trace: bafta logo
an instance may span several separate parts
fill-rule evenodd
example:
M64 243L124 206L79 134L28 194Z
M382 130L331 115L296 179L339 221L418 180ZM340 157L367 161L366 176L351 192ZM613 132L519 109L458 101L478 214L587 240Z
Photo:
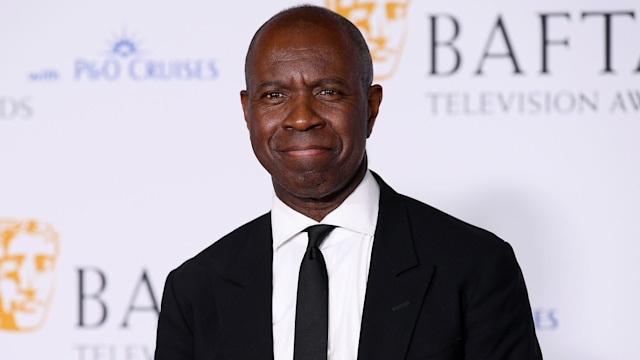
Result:
M364 36L369 46L374 64L374 73L376 81L388 79L396 72L401 56L408 29L407 17L410 0L398 0L394 1L382 0L325 0L326 7L352 21L360 30Z
M54 290L54 269L59 250L59 242L57 234L53 228L48 224L32 220L0 219L0 329L11 331L28 331L35 330L42 326L45 320Z

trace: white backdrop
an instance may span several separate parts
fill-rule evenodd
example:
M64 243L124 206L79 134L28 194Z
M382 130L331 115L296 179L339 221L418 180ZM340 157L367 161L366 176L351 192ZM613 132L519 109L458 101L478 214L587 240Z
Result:
M43 359L150 359L153 353L157 313L164 279L169 271L229 231L269 209L271 197L270 179L252 155L239 103L245 50L254 31L270 16L296 1L215 2L196 0L178 2L61 0L48 2L0 0L0 240L4 241L0 259L0 358L4 360ZM405 47L397 48L398 68L381 81L385 92L380 116L368 145L370 165L397 190L498 234L514 246L528 285L539 338L546 359L639 359L640 233L640 4L633 0L583 1L413 1L398 21L409 30L390 34ZM44 293L42 302L11 309L7 305L17 289L31 286L9 257L11 236L1 228L30 221L51 226L58 233L58 254L32 278L48 277L55 281L34 290ZM31 329L19 320L3 322L2 315L31 310L40 307L43 321ZM39 245L30 243L25 251L38 253Z

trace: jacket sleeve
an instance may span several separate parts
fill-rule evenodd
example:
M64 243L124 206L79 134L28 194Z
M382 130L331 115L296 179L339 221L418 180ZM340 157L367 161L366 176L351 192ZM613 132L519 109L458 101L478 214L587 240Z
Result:
M526 288L522 273L511 247L508 243L501 241L491 256L482 266L469 290L465 318L465 340L464 348L465 360L538 360L543 359L536 335Z
M193 327L189 321L188 308L185 308L186 304L181 304L176 289L176 269L168 275L164 288L158 322L155 355L155 360L189 360L194 359L194 348Z

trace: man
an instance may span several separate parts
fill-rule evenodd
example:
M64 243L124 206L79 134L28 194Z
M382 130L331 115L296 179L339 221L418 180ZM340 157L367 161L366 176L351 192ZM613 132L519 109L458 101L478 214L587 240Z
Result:
M158 325L156 359L311 359L310 355L299 355L299 343L322 332L326 344L317 358L340 360L405 359L541 359L524 282L510 246L486 231L471 226L412 199L399 195L367 169L366 140L372 131L382 97L382 87L372 84L372 61L361 33L347 20L323 8L304 6L283 11L266 22L255 34L245 59L246 88L240 95L254 153L271 176L275 194L272 211L235 230L175 270L167 278ZM328 328L299 336L299 319L316 310L297 311L304 287L302 269L307 261L307 241L314 255L311 230L307 236L306 227L320 223L336 226L319 246L328 274Z

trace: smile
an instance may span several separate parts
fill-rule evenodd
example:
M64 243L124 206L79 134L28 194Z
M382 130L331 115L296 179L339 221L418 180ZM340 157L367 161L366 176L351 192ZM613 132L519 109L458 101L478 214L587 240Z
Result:
M292 150L284 151L284 155L285 154L289 156L300 157L313 156L322 154L326 152L327 151L326 149L316 148L313 148L309 149L304 149Z
M295 157L304 157L315 156L325 154L330 150L327 148L319 146L310 146L306 147L294 147L283 149L278 151L285 155Z

